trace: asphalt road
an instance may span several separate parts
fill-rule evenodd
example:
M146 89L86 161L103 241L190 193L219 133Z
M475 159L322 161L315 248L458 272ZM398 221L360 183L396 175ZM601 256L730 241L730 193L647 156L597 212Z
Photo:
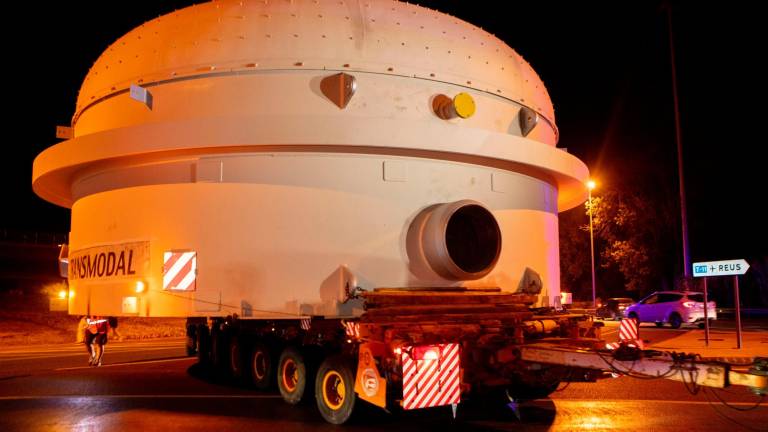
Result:
M89 367L83 346L44 347L33 351L0 349L0 431L106 430L111 431L197 430L338 431L342 429L325 423L311 404L297 407L288 406L274 393L257 392L208 375L197 367L194 359L184 357L183 340L109 344L102 368ZM343 431L473 431L609 429L638 430L764 430L768 413L768 399L750 411L736 411L754 407L758 399L745 389L703 390L692 396L681 383L661 380L640 380L623 377L592 383L573 383L546 399L525 403L519 407L520 419L502 403L498 405L463 403L459 406L457 419L453 421L450 407L388 414L374 408L363 409ZM663 336L672 329L649 329L645 337ZM729 402L731 409L722 404L718 398Z
M73 368L88 367L88 355L84 344L80 343L61 345L8 347L0 347L0 382L13 376L27 375L37 372ZM105 347L105 353L103 357L103 365L152 360L186 357L184 345L184 338L167 338L155 340L120 342L110 340Z

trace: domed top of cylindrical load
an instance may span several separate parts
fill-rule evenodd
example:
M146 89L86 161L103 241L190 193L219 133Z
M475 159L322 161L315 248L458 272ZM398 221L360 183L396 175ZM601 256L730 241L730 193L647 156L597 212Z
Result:
M397 1L300 0L224 1L195 5L139 25L108 48L94 64L82 85L73 119L73 138L53 146L37 156L33 169L33 190L47 201L69 207L79 199L95 193L132 186L232 178L202 166L191 170L171 168L173 161L198 158L204 155L270 152L323 152L425 157L438 160L457 161L520 173L557 185L558 208L564 210L580 204L586 195L587 167L570 154L555 147L557 136L552 106L544 86L528 64L501 40L477 27L439 12ZM500 174L493 179L493 191L504 192L506 183ZM149 164L157 165L149 172L138 172Z
M80 90L73 122L77 136L77 119L93 105L127 91L131 84L149 86L200 75L209 76L266 71L317 70L365 72L454 84L462 88L484 92L529 108L546 120L546 127L555 128L553 107L544 85L526 61L502 41L478 27L437 11L398 1L370 0L353 0L237 1L226 0L191 6L144 23L113 43L92 66Z

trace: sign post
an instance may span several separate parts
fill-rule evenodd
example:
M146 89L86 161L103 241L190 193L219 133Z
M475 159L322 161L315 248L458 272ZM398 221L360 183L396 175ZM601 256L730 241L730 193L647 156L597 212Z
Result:
M707 277L714 276L721 276L734 275L734 297L736 314L737 348L741 350L742 342L742 332L740 314L740 306L738 276L744 274L750 267L748 263L743 259L729 260L693 263L693 277L704 277L704 308L705 330L705 345L709 345L708 297L707 294Z
M705 330L705 346L709 347L710 329L709 325L708 308L708 296L707 279L705 276L703 279L704 310Z
M734 293L736 313L736 318L737 340L737 348L741 350L742 342L742 329L740 315L739 285L738 275L734 275Z

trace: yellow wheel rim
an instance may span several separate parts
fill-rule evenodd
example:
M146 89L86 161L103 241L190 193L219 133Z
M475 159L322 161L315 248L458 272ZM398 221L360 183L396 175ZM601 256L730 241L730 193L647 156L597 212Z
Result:
M283 364L282 373L282 377L283 387L289 392L295 391L299 378L299 372L295 362L291 359L287 359Z
M324 403L333 410L338 410L343 404L346 391L343 379L339 373L335 371L327 371L323 379L322 392Z
M260 380L264 378L266 374L266 359L264 355L261 351L255 353L253 362L254 364L254 374L256 378Z
M230 348L230 358L231 370L235 372L238 372L240 368L239 365L239 349L237 345L232 345Z

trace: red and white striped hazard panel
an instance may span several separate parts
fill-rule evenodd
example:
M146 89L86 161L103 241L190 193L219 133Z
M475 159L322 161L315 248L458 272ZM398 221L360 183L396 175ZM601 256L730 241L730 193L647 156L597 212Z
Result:
M460 365L459 344L440 344L424 346L402 347L401 357L403 369L403 406L405 410L456 404L460 402Z
M163 289L167 290L184 291L194 291L196 287L197 264L195 251L166 251L164 254L163 279Z
M627 318L620 321L619 334L619 342L615 342L606 344L606 348L613 350L618 348L621 344L630 345L643 349L644 345L642 341L639 337L639 324L637 320L633 318Z
M620 340L637 340L639 331L638 330L638 325L637 321L633 318L627 318L629 319L624 319L620 322L619 335Z
M360 327L358 322L351 322L342 320L341 322L345 329L345 334L349 337L360 338Z

